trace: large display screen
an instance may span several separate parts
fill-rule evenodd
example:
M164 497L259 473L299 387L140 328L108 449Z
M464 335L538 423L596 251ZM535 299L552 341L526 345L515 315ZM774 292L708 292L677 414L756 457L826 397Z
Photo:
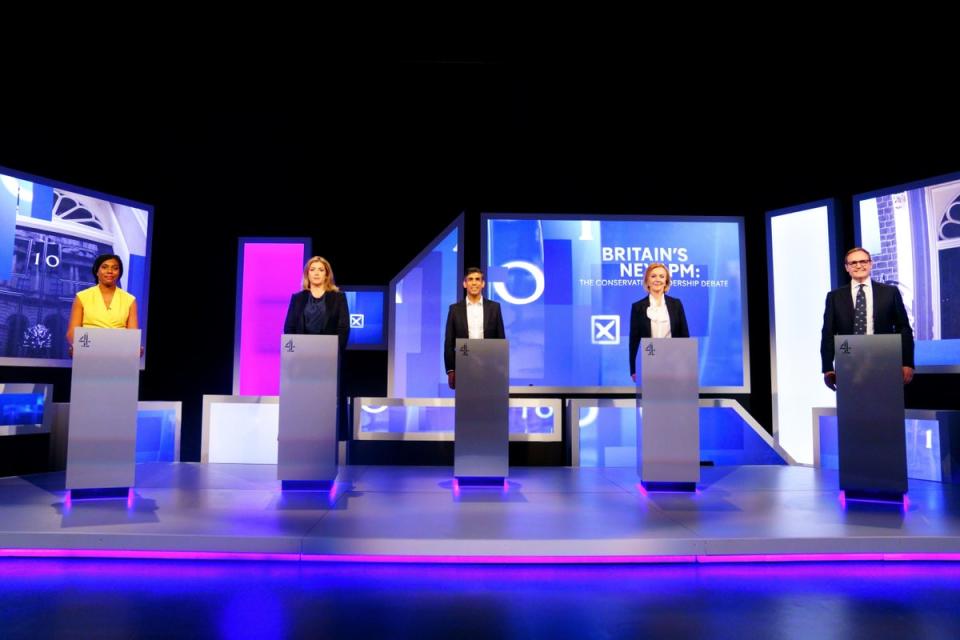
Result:
M484 214L482 220L487 296L501 304L510 351L510 379L513 392L536 389L560 392L623 392L632 390L628 351L631 304L648 295L642 285L644 270L652 261L666 264L673 280L668 294L682 301L691 336L699 339L700 389L709 392L749 392L747 324L742 218L526 215L522 214Z
M120 286L136 297L142 338L145 344L148 304L149 253L152 219L152 207L0 168L0 365L27 366L70 366L65 336L72 303L77 292L97 283L91 269L95 258L101 254L116 254L123 260L124 268Z
M855 196L855 215L856 243L872 253L873 265L871 276L874 280L899 286L916 339L915 360L919 372L960 372L960 174L956 174Z

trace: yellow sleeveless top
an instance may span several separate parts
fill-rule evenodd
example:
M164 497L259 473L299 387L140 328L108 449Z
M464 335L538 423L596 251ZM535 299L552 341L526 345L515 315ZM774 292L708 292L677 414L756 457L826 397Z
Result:
M126 328L131 306L135 300L134 296L119 288L116 288L109 310L105 305L98 284L77 293L78 298L83 308L83 327L121 328Z

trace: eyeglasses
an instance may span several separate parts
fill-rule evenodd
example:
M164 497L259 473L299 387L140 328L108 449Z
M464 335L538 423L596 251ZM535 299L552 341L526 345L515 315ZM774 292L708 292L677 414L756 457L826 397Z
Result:
M861 266L865 266L871 263L872 261L870 258L865 260L860 260L850 261L846 262L847 265L852 267Z

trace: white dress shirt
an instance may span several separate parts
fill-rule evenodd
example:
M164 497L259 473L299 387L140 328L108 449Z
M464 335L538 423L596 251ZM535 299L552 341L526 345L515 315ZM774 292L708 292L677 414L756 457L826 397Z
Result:
M465 300L468 329L468 339L484 339L483 324L483 301L482 297L477 302L473 303L468 298Z

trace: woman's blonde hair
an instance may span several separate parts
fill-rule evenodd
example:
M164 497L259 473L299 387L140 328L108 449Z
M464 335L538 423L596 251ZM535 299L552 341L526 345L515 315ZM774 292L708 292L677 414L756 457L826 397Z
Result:
M664 289L664 293L669 290L671 283L671 277L669 268L663 263L655 262L648 265L645 271L643 279L643 286L645 290L649 291L648 282L649 275L651 274L652 270L659 267L664 269L666 273L666 280Z
M327 275L325 282L325 291L340 291L335 283L333 271L329 261L322 257L318 256L314 256L308 260L304 268L303 274L302 285L303 290L310 289L308 275L311 265L318 262L322 263L325 268Z

